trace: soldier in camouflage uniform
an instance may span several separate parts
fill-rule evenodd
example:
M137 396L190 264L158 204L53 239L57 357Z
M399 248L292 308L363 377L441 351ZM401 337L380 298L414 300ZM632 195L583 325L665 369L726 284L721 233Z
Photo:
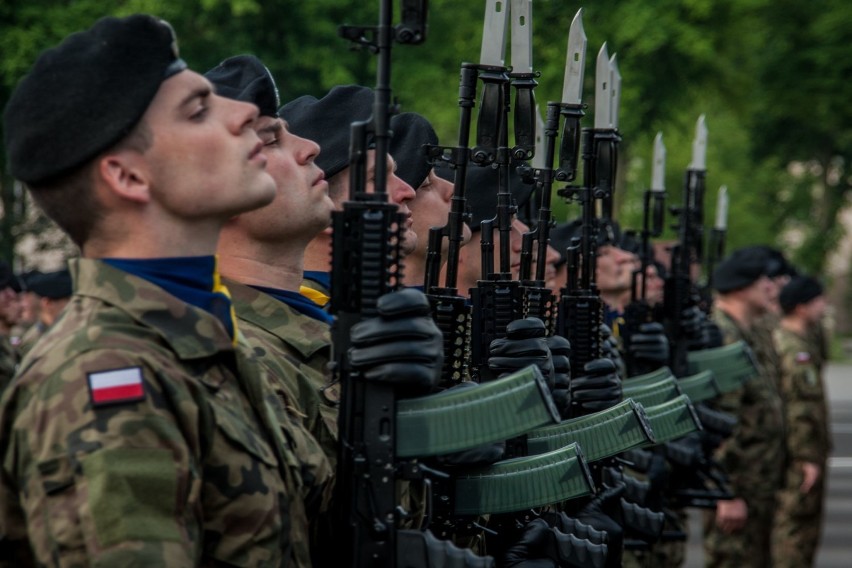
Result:
M734 499L717 502L716 512L705 512L704 533L705 562L707 566L762 567L771 565L770 536L775 506L775 493L781 485L785 461L783 409L776 382L777 369L772 362L778 360L773 345L762 340L763 336L754 330L754 321L771 308L771 282L767 275L767 263L764 255L754 251L736 251L718 265L714 273L714 287L718 293L712 317L721 330L726 344L743 339L755 352L759 373L740 389L724 395L716 403L717 408L735 415L739 421L734 432L718 449L715 456L728 474Z
M4 261L0 260L0 393L2 393L6 385L12 380L19 357L10 340L10 334L14 325L18 322L22 309L17 290L18 284L15 276L10 266Z
M39 305L38 318L21 337L18 349L20 356L24 357L55 322L67 304L72 293L72 286L70 273L67 269L39 274L29 279L28 286L28 291L35 295Z
M106 18L43 54L14 92L4 115L5 142L13 176L26 183L38 203L80 246L84 258L71 265L76 291L64 316L23 361L17 378L0 403L0 445L3 468L0 485L1 561L24 565L169 565L309 566L305 497L321 495L323 479L306 486L298 453L310 450L311 437L266 388L267 378L238 333L212 257L222 224L234 215L270 202L276 189L260 154L261 142L250 126L257 116L257 108L213 95L209 83L180 61L171 26L151 16L137 15L122 19Z
M820 325L826 305L821 284L811 277L797 276L781 291L780 302L784 314L774 336L782 361L781 389L787 422L787 450L789 458L785 482L778 495L778 508L773 529L773 551L774 567L804 567L813 565L817 546L820 539L825 488L826 463L831 449L828 414L820 359L809 339L813 327Z

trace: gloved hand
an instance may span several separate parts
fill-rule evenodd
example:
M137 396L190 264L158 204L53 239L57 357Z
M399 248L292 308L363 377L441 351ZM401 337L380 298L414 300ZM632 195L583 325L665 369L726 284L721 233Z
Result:
M463 465L467 466L478 465L487 465L492 464L502 459L504 455L506 446L505 441L501 441L490 444L486 444L450 454L438 456L435 459L439 466L456 466ZM477 388L481 385L475 382L462 382L447 390Z
M702 331L703 320L707 318L704 313L698 306L693 306L683 310L681 313L679 323L681 333L690 340L696 339L700 339Z
M572 409L574 415L583 415L609 408L622 400L622 387L621 380L616 371L616 366L610 359L602 358L591 361L584 366L583 374L571 379L570 386Z
M668 364L670 353L670 345L662 324L654 322L640 324L638 332L630 335L628 348L633 364L630 372L634 375L646 373Z
M608 358L612 360L616 367L616 371L622 378L627 376L627 371L626 364L621 354L619 343L616 337L614 336L611 328L605 324L601 324L600 329L602 343L601 348L602 357Z
M533 364L538 367L551 389L554 385L554 373L553 364L546 340L546 329L541 319L529 317L511 322L507 327L506 337L492 341L490 348L490 355L488 361L489 369L499 377L519 370Z
M557 335L547 337L547 344L551 353L554 370L554 386L552 390L552 397L563 419L570 416L570 404L571 400L570 393L570 362L571 346L569 341L564 337Z
M621 498L625 490L624 485L620 485L602 491L587 504L575 517L579 520L594 527L598 530L607 532L608 550L606 562L606 567L621 567L624 532L623 528L613 517L618 518Z
M706 343L704 348L707 349L721 347L724 343L724 338L721 330L717 324L712 320L707 317L704 321L704 333L703 333Z
M520 539L509 547L504 554L499 566L507 568L557 568L556 562L545 557L545 549L550 538L548 533L551 529L545 520L537 518L527 524Z
M439 379L443 362L443 336L432 319L429 301L422 292L411 288L383 295L377 302L378 316L359 322L351 328L351 345L348 354L351 365L366 379L394 384L402 395L411 396L430 392Z

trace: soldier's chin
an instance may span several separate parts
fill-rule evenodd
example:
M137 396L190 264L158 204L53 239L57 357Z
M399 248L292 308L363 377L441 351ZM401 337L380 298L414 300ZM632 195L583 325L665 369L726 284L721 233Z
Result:
M418 243L418 237L416 233L408 227L402 234L402 240L400 246L400 252L403 257L410 255L415 251Z

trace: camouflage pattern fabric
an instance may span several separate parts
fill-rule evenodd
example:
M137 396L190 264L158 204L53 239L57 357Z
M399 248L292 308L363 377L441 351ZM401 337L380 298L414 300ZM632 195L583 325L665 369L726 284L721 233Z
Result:
M15 350L12 346L8 337L0 335L0 394L11 381L14 376L18 357Z
M3 455L0 482L0 559L18 559L16 566L37 565L164 566L219 565L263 566L307 565L307 527L300 464L284 431L291 428L284 408L268 404L264 386L268 378L242 342L235 346L218 319L180 301L154 285L95 260L81 259L70 265L77 290L64 315L22 362L18 378L0 401L0 446ZM118 377L131 377L131 392L104 390Z
M268 369L274 381L274 390L282 396L296 401L298 410L304 417L304 424L315 437L332 466L337 463L337 422L339 399L339 390L336 385L330 384L331 378L327 367L331 353L330 326L298 312L286 304L265 293L226 278L222 280L230 291L240 328L257 357Z
M780 374L779 362L770 334L757 325L749 331L743 330L729 315L715 308L712 317L721 329L726 345L742 339L750 346L755 355L759 373L741 388L724 395L713 403L716 408L737 416L738 423L731 437L723 442L714 455L728 474L731 488L734 495L745 500L748 507L747 528L733 534L725 534L717 529L714 522L705 522L705 554L707 565L750 566L767 566L771 564L769 538L774 507L774 494L782 485L786 460L785 453L783 408L777 385ZM730 559L742 554L744 565ZM706 516L712 520L714 511Z
M786 481L778 496L778 505L772 537L775 566L812 566L821 532L827 458L831 450L831 440L828 426L829 420L823 380L820 367L821 355L814 347L811 336L803 337L787 329L778 328L774 335L782 361L782 391L788 428L787 435L787 447L790 463L786 471ZM802 494L800 488L803 478L801 462L817 463L822 469L822 476L808 494Z
M17 347L18 352L21 358L22 358L32 349L39 339L43 336L46 331L46 327L42 322L37 322L30 326L23 334Z

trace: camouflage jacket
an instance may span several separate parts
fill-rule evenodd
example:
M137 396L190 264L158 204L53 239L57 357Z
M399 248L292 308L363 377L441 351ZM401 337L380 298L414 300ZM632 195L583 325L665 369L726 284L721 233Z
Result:
M781 393L784 401L787 426L787 451L791 459L816 463L824 463L831 449L831 441L828 427L828 413L823 380L818 363L818 356L812 353L813 345L810 345L808 339L782 327L775 330L774 337L781 357L782 367Z
M303 491L299 463L285 431L299 426L266 393L264 372L242 341L233 342L219 321L207 312L185 304L153 284L95 260L83 259L71 264L76 291L64 314L22 362L17 379L0 400L0 448L3 452L0 491L0 564L26 565L175 566L210 565L271 566L308 565L306 513L298 492Z
M0 335L0 394L11 381L14 375L18 358L16 351L12 346L8 337Z
M38 321L26 330L21 337L18 347L18 352L22 358L29 352L46 331L46 327L42 322Z
M319 442L332 465L337 462L337 423L339 396L337 385L332 385L328 365L331 354L330 326L300 313L281 301L265 293L225 278L224 282L230 291L240 328L259 359L268 369L275 382L274 388L279 394L297 402L299 412L303 413L305 425Z
M731 413L739 420L731 437L724 441L717 451L716 456L728 474L733 492L738 497L756 496L760 497L771 496L782 483L785 464L784 421L782 404L777 385L777 357L772 342L766 343L766 335L758 330L743 330L736 321L719 309L713 309L713 319L720 326L726 345L742 339L753 349L757 361L758 375L745 383L742 388L723 395L715 404L718 409Z

